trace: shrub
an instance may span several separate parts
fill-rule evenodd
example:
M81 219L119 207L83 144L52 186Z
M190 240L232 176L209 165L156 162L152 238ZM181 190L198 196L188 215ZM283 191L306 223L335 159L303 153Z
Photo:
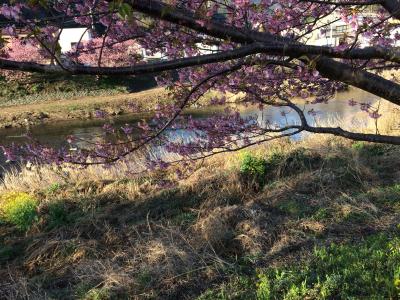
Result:
M262 184L265 182L266 170L267 172L266 164L266 160L262 158L257 157L249 152L246 152L241 155L240 160L240 172L242 175L249 176L255 179L258 183Z
M61 184L59 183L54 183L50 185L47 189L47 193L53 194L57 192L61 189Z
M355 150L359 151L364 148L366 143L361 141L356 141L358 142L354 142L351 147Z
M246 152L241 156L241 160L240 171L243 173L245 173L253 175L258 175L262 176L265 175L266 171L266 161L262 158L257 157L252 154L248 152Z
M385 154L392 146L383 144L378 144L362 142L356 142L352 144L352 148L357 151L363 156L369 157L372 156L381 156Z
M276 150L271 151L265 158L256 156L249 152L245 152L240 155L240 170L241 174L254 180L260 185L264 185L267 181L277 177L283 177L295 175L308 170L312 170L319 167L322 163L322 159L320 155L303 148L299 148L287 153Z
M48 209L48 215L47 228L50 229L56 228L65 225L69 224L70 220L70 216L68 214L64 203L60 202L57 202L49 204Z
M30 195L26 193L20 192L12 192L1 196L0 200L0 217L5 221L14 225L19 229L24 231L28 230L33 223L38 219L37 212L38 201Z

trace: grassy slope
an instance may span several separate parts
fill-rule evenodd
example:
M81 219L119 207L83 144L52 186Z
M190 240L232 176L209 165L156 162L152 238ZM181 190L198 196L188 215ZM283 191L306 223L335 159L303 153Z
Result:
M31 191L40 202L37 211L37 220L26 234L6 222L0 225L0 294L11 299L29 297L33 299L235 299L339 299L371 297L398 299L399 295L400 281L400 167L398 147L357 143L352 145L342 140L325 139L295 144L280 141L267 148L254 149L253 154L237 154L210 159L188 178L171 188L160 188L160 180L174 179L173 173L159 173L137 179L95 182L89 181L49 182ZM19 188L10 184L3 190L3 194Z
M135 103L136 107L133 111L145 111L153 110L156 104L169 101L166 89L156 88L155 80L152 76L111 78L106 77L70 76L55 78L51 76L34 74L30 76L25 76L17 80L8 81L0 75L0 128L19 127L63 120L74 119L82 119L86 120L93 117L94 110L101 108L115 115L131 112L130 104Z
M135 103L141 112L147 112L154 109L156 103L163 103L168 100L167 92L162 88L155 88L145 91L128 94L116 94L105 96L90 96L51 101L13 106L3 107L0 110L0 127L4 126L8 124L14 127L26 126L25 118L32 124L39 124L44 121L51 122L72 119L84 119L93 118L93 114L96 109L101 109L113 114L128 113L132 111L129 107L130 103ZM46 114L46 119L39 118L42 113Z
M50 113L71 112L75 110L81 110L88 109L93 110L105 106L106 108L110 106L118 107L122 104L126 104L132 101L139 102L138 105L143 104L153 98L153 103L156 103L157 96L163 96L165 92L163 88L157 88L136 93L128 94L123 94L108 96L95 96L80 97L69 99L65 99L61 101L47 101L43 103L25 104L26 105L11 106L2 108L2 114L15 114L22 113L27 111L36 112L44 111Z
M127 76L119 77L109 77L105 76L101 77L85 76L68 76L54 77L54 75L39 74L21 75L23 77L17 77L13 80L6 80L6 78L0 76L0 106L22 105L57 100L67 100L73 98L78 98L88 96L108 96L124 93L141 91L155 87L155 79L151 76L131 77Z

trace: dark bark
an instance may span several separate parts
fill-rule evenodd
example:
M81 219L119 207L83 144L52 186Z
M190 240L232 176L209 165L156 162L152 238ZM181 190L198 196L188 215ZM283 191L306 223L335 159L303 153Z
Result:
M396 105L400 105L400 89L398 84L392 81L383 78L377 75L367 72L355 69L343 63L325 58L318 59L316 66L317 70L324 76L330 78L352 85L388 100Z
M357 141L362 141L387 144L400 145L400 136L388 136L384 135L372 134L357 133L344 130L339 127L334 128L328 127L317 127L305 126L304 130L311 133L328 134L338 136Z
M382 5L394 18L399 19L400 19L400 0L383 0Z

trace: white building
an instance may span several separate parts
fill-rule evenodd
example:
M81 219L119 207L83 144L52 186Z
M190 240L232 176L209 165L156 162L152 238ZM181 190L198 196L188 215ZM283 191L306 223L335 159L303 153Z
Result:
M323 46L327 46L334 47L340 45L344 41L354 41L356 34L356 29L352 28L351 26L341 19L339 13L334 13L321 20L318 24L321 28L308 36L308 44L312 45ZM359 24L363 23L363 19L368 16L373 18L377 15L373 7L369 8L371 9L365 11L361 14L357 15L354 20ZM371 46L370 39L365 37L364 35L359 35L357 39L358 47L362 48L366 47ZM397 28L392 30L391 37L394 38L396 33L400 33L400 29ZM394 46L400 46L400 40L397 40ZM389 20L389 22L397 22L393 20ZM327 24L326 27L322 25Z
M89 41L92 37L91 31L86 28L82 27L75 28L64 28L61 33L59 40L59 42L61 49L61 53L65 53L69 51L80 42L83 43ZM163 58L162 53L157 53L153 55L146 53L145 49L141 49L141 53L145 60L158 60Z
M71 50L80 40L83 42L89 41L92 37L91 36L90 30L87 30L87 28L64 28L61 33L60 37L59 42L61 49L61 53L65 53Z

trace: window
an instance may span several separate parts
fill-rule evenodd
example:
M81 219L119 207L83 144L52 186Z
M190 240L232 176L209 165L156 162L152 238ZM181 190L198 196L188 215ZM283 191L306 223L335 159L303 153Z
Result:
M343 33L347 32L348 28L348 25L338 25L340 26L336 26L335 31L338 33Z

